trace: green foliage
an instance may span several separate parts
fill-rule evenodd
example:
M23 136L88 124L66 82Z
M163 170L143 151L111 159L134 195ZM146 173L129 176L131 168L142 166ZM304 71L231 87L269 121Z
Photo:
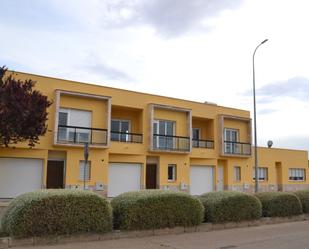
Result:
M7 71L6 67L0 67L0 145L7 147L11 144L28 141L29 147L34 147L39 141L39 137L44 135L48 129L46 124L48 114L46 109L51 106L52 102L48 100L48 98L39 91L34 89L35 85L34 81L30 79L20 80L15 79L13 73L6 75Z
M221 191L219 192L214 192L206 193L200 196L200 199L204 206L205 212L205 221L208 222L220 223L223 222L229 222L233 221L238 222L244 220L249 220L256 219L260 218L262 213L260 201L254 196L246 193L229 191Z
M128 192L120 195L113 199L111 203L113 208L114 226L117 229L133 230L166 228L167 227L171 228L177 226L198 226L203 220L203 206L198 199L182 192L177 192L158 190L144 190L136 192Z
M110 205L108 201L91 192L74 190L43 190L27 193L22 195L13 200L10 204L7 211L4 215L1 220L3 232L15 237L22 237L48 235L69 234L77 233L94 232L102 233L112 230L112 213Z
M303 212L305 213L309 213L309 190L300 190L293 193L295 193L295 194L299 199L302 205Z
M299 199L294 193L284 192L263 192L265 193L260 193L256 194L256 197L259 198L262 204L262 212L263 216L268 217L280 217L298 215L302 213L302 208L301 203Z

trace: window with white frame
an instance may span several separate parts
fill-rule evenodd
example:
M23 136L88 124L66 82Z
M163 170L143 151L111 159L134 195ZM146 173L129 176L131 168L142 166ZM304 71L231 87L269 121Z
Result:
M305 179L305 169L297 168L290 168L289 171L289 180L296 181L304 181Z
M92 113L91 111L73 109L65 108L60 108L58 115L58 141L74 142L81 143L88 142L90 141L90 137Z
M225 153L230 153L234 154L235 153L239 153L240 149L239 144L236 143L239 141L239 130L236 129L226 128L224 130L224 135Z
M177 174L176 169L176 164L169 164L168 167L168 181L176 181L176 172Z
M235 166L234 169L234 180L237 181L241 181L241 167L239 166Z
M125 142L129 141L130 125L130 121L128 120L121 120L113 119L111 122L111 140L114 141L125 141Z
M173 149L174 145L174 141L173 137L175 132L175 123L174 121L164 120L154 120L153 123L153 133L154 135L153 140L153 144L154 148L156 148Z
M261 181L267 181L268 179L268 168L266 167L258 167L258 180ZM255 167L253 167L253 180L255 180Z
M86 161L81 160L79 163L79 180L84 181L85 178L85 181L90 181L91 177L91 163L89 160L86 165L85 162Z

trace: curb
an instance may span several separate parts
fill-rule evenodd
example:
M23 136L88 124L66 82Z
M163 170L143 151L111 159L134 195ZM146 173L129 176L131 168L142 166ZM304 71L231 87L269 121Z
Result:
M49 245L56 244L63 244L81 242L99 241L120 239L125 238L133 238L154 236L167 235L171 235L187 233L202 232L207 232L226 229L241 228L245 227L258 226L283 223L309 220L309 214L303 214L298 216L284 217L264 217L258 220L236 222L220 223L216 224L210 223L202 223L201 225L194 227L180 227L149 230L129 231L125 231L115 230L109 233L101 234L91 234L69 235L50 236L44 237L34 237L22 239L18 239L9 237L4 237L0 238L0 249L4 249L12 247L23 246Z

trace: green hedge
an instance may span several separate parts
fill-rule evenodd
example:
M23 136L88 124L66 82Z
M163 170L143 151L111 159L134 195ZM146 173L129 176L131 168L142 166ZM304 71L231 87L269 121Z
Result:
M186 193L160 190L143 190L136 192L128 192L120 195L114 198L111 203L113 209L114 227L117 229L131 230L150 229L154 229L179 226L196 226L203 222L203 212L204 214L203 206L197 198L193 197Z
M48 235L94 232L102 233L112 230L112 214L111 207L107 200L91 192L74 190L43 190L24 194L14 199L10 204L7 211L4 215L1 220L3 232L15 237L22 237Z
M244 220L249 220L256 219L260 218L262 213L261 204L259 200L254 196L246 193L229 191L222 191L218 192L212 192L206 193L200 196L200 199L204 206L205 214L205 222L211 222L218 223L234 221L237 222Z
M305 213L309 213L309 190L299 190L294 192L296 196L300 199L302 206L303 212Z
M302 213L302 208L301 203L299 199L294 193L284 192L262 192L264 193L260 193L256 194L257 198L259 198L262 204L262 212L264 217L280 217L298 215Z

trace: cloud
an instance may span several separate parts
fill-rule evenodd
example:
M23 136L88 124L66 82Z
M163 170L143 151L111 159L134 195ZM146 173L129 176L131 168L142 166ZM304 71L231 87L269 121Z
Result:
M136 14L135 18L141 23L147 23L154 27L157 32L165 36L177 36L187 32L193 29L198 29L203 27L203 22L207 24L207 20L217 15L224 10L234 8L242 2L238 0L234 1L224 0L189 0L149 0L143 2L135 8Z
M276 111L278 110L270 108L267 108L259 110L256 112L261 115L273 114L274 112L278 112Z
M107 0L103 1L95 0L90 0L86 2L83 0L66 0L65 2L61 0L53 0L53 7L58 9L58 13L65 15L64 12L73 19L75 19L81 26L86 25L89 29L89 26L104 29L119 29L142 26L149 26L153 28L155 32L165 37L171 37L178 36L193 30L206 30L210 28L206 25L208 20L215 17L225 10L229 9L233 9L239 6L243 0L155 0Z
M102 75L103 78L110 80L122 80L129 81L133 80L131 76L130 76L126 73L103 62L102 59L95 55L88 55L88 56L85 61L87 62L80 66L81 70L85 70L91 73L94 73L98 75Z
M283 98L289 97L298 100L308 102L309 100L309 78L301 77L294 77L284 81L274 82L265 85L257 89L256 92L257 100L259 103L266 104L270 103L274 101L274 99ZM251 96L252 94L251 90L241 94L244 96Z
M309 99L309 79L307 78L299 77L295 77L289 79L285 81L278 82L269 84L262 87L257 90L257 94L263 96L267 98L286 97L290 97L295 98L299 100L308 101Z

